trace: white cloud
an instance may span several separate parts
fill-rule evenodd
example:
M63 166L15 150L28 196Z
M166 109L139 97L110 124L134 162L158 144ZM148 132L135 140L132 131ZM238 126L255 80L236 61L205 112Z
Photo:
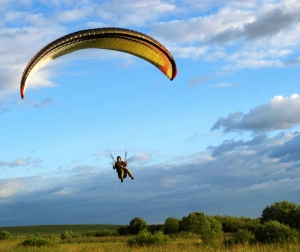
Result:
M277 146L276 146L271 150L270 157L275 158L280 158L280 161L283 162L288 162L299 161L300 159L300 153L299 149L300 145L299 143L300 135L298 134L294 134L296 135L292 137L294 138L289 139L281 144Z
M163 16L167 14L171 14L175 7L174 5L169 3L158 0L150 1L142 0L144 1L133 2L129 0L122 1L114 0L115 1L110 1L100 6L97 10L98 14L102 16L105 20L109 20L113 23L115 23L124 27L132 25L137 26L143 26L150 22L150 23L156 20L161 16Z
M226 83L219 83L217 84L209 85L209 87L214 88L226 88L234 86L236 84Z
M189 47L169 47L170 52L178 57L186 59L190 58L191 59L199 59L200 56L202 56L206 55L207 47L201 47L191 46Z
M53 18L62 23L70 23L78 21L83 19L89 16L93 16L95 10L93 5L90 6L82 7L83 8L64 10L56 13Z
M54 31L49 28L44 29L28 28L23 29L17 28L10 29L6 28L4 29L0 29L0 34L3 45L0 50L1 57L0 68L0 90L4 91L11 90L18 90L20 86L21 77L22 73L28 62L33 55L52 37L56 37L59 32L56 30ZM49 71L39 71L31 80L30 88L44 87L55 86L52 82L48 80Z
M93 166L80 156L73 155L71 159L77 161L54 171L53 163L32 157L24 158L13 158L9 161L4 160L0 161L0 166L5 172L43 166L48 169L39 169L41 176L19 178L15 180L1 179L0 197L5 198L0 209L1 223L8 225L59 223L93 223L104 216L107 223L128 224L131 218L139 216L151 223L163 222L169 216L181 217L192 211L203 211L208 214L217 214L240 215L258 217L265 206L281 199L299 201L299 172L300 168L299 139L299 132L272 134L274 130L288 129L299 125L299 113L300 99L298 95L288 97L276 96L268 103L258 106L247 112L234 112L216 121L212 129L222 129L226 132L245 131L255 132L249 139L233 137L218 144L214 143L205 150L190 154L172 155L143 153L128 158L135 180L127 179L121 184L115 172L110 166L100 167ZM4 17L0 21L1 60L0 65L0 89L2 94L5 90L18 90L21 76L27 63L35 53L48 43L57 38L75 30L105 26L120 26L144 31L152 35L164 44L176 58L192 59L196 61L218 61L214 66L214 72L218 73L221 69L234 71L247 68L278 67L299 65L299 1L244 1L240 0L226 1L209 0L200 2L196 0L178 1L102 1L100 5L94 1L54 0L39 2L39 8L13 8L11 4L18 1L4 1L0 8L0 14ZM116 53L107 53L88 51L81 54L69 55L54 63L59 67L74 59L124 59L124 66L129 67L133 62L132 58ZM28 88L56 87L53 77L57 72L51 64L46 68L42 69L31 79ZM190 77L189 85L196 85L214 77L213 73L197 72L194 79ZM29 103L40 108L54 101L50 98L42 98L40 103ZM187 140L189 146L202 135L198 129L194 129L196 133ZM212 87L223 87L230 86L231 81L219 80ZM68 72L63 74L82 75L77 70ZM1 104L0 109L1 116L8 109ZM21 1L17 2L30 7L31 1ZM118 214L119 206L122 205L122 214ZM14 113L8 113L3 116L10 116ZM53 216L52 212L60 212ZM104 153L94 155L99 157ZM88 212L89 216L81 214Z
M189 85L193 86L194 85L200 84L205 81L211 78L211 76L198 76L200 77L196 77L189 80Z
M166 45L175 57L179 58L209 61L223 61L219 70L232 71L248 68L283 67L298 64L297 53L300 42L298 34L300 30L299 18L300 6L297 1L252 1L247 3L239 1L226 1L221 3L217 1L210 1L198 3L197 1L188 1L183 4L179 1L166 2L158 0L133 2L116 0L100 4L89 1L42 1L47 10L42 9L25 11L20 8L3 11L4 22L0 27L1 47L0 52L2 60L0 64L0 87L1 91L18 89L21 74L30 58L40 49L52 40L77 29L92 28L96 26L115 26L128 27L132 25L137 26L144 26L153 36ZM30 85L31 88L52 87L56 84L49 80L53 72L49 71ZM22 6L30 6L32 1L21 1ZM6 1L4 5L10 5L14 1ZM192 13L193 18L187 18L187 13ZM156 20L162 20L159 24ZM122 57L120 53L116 57Z
M186 157L182 157L185 161L181 162L178 158L176 165L160 164L146 166L142 169L136 169L133 165L131 170L134 174L136 180L125 179L121 186L127 189L122 191L122 197L120 197L120 183L113 169L94 169L87 165L76 166L67 172L46 174L42 177L20 178L15 186L8 190L9 186L2 187L1 195L9 200L0 210L1 216L8 216L10 208L19 209L28 209L21 215L25 218L16 220L15 223L34 224L43 224L47 219L41 217L38 221L31 216L31 212L39 211L39 216L47 216L48 223L54 220L49 213L64 208L57 217L56 222L73 223L78 223L79 218L73 219L81 212L89 211L91 219L80 218L80 223L93 223L94 219L104 215L107 223L128 224L132 217L138 216L145 219L149 223L163 222L168 216L175 216L181 218L191 212L201 210L208 214L224 214L240 216L258 217L267 205L281 198L285 200L292 201L298 197L300 177L296 170L288 170L289 164L280 161L274 157L268 156L271 151L270 147L293 138L292 135L281 134L274 137L268 137L254 138L250 141L236 142L235 151L218 156L212 159L203 159L201 154L195 153L193 161L186 162ZM122 216L116 216L115 211L120 205L124 205ZM8 180L2 180L2 184L8 185ZM41 201L47 204L47 208L43 208ZM147 159L147 155L141 155L142 160ZM249 209L255 202L255 207ZM153 211L159 213L153 216Z
M21 158L17 159L13 161L9 164L9 167L26 166L29 164L30 158L31 157L29 157L25 159Z
M298 115L300 106L300 95L294 94L289 97L275 96L269 103L258 106L251 110L246 114L239 112L229 114L226 118L221 118L213 124L212 130L220 129L222 128L224 132L243 130L257 132L266 132L274 130L285 129L292 128L300 123L300 119Z
M222 60L226 63L223 67L223 71L236 71L241 69L250 68L283 67L287 58L294 58L299 47L300 42L299 37L295 36L298 32L299 28L299 22L300 8L299 4L292 1L279 1L262 2L258 1L248 5L236 1L232 4L225 2L212 4L217 11L209 12L204 15L200 12L194 18L183 20L178 19L167 22L162 22L154 26L153 32L154 36L174 47L175 42L177 48L187 48L191 49L188 53L179 49L173 51L177 57L188 58L188 57L202 59L210 61ZM205 45L205 51L199 56L198 50ZM190 52L195 51L196 57Z
M15 179L14 180L0 181L0 199L3 198L7 198L12 196L16 193L23 189L24 187L24 185L19 181Z
M135 156L131 156L128 158L128 162L134 162L147 161L151 159L152 158L151 154L145 153L141 153L143 154L139 154Z
M31 165L35 167L42 163L42 160L38 158L34 158L30 156L29 156L25 158L18 158L12 161L0 161L0 168L2 165L2 167L6 166L11 168L20 167L29 167Z

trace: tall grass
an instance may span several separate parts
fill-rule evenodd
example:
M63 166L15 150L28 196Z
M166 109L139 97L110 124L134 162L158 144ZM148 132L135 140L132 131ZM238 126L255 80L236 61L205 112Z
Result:
M42 235L60 235L61 232L65 230L72 230L74 233L79 234L84 233L90 230L95 231L99 231L101 232L107 230L107 231L111 231L116 230L122 226L122 225L97 224L96 224L88 224L84 225L57 225L25 226L5 227L1 227L0 230L4 230L9 232L11 235L16 236L25 236L29 234L38 233Z
M225 247L222 243L216 244L204 245L199 238L184 238L170 239L168 243L160 245L148 246L130 246L126 245L127 237L95 237L83 240L76 240L76 238L70 243L61 243L61 240L57 236L56 242L49 246L35 247L29 247L17 246L26 238L13 238L6 240L0 241L0 252L33 252L37 251L48 252L72 252L76 251L85 252L109 252L113 251L124 252L195 252L293 252L300 251L300 244L267 244L245 245L236 245Z

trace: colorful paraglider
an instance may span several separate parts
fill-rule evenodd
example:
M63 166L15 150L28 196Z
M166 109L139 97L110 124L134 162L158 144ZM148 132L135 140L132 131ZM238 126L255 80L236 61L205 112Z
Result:
M79 31L62 37L50 43L40 50L30 61L23 72L20 88L21 97L24 98L26 84L31 76L37 71L49 62L59 57L72 52L83 49L94 48L113 50L119 51L131 54L141 58L149 62L155 66L167 76L171 80L175 79L177 72L176 63L169 51L157 41L151 37L141 33L127 29L115 28L100 28L96 29L91 29Z

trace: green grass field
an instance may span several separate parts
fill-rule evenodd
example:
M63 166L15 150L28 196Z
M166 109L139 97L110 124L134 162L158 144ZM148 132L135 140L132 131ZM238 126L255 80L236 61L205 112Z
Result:
M227 252L294 252L300 251L300 244L267 244L241 245L225 246L222 240L210 245L204 245L199 236L187 237L168 236L168 240L165 244L148 246L130 246L126 244L127 240L135 236L115 236L93 237L88 237L79 235L91 231L115 230L122 225L48 225L46 226L32 226L10 227L0 227L0 230L10 231L12 237L5 240L0 240L0 252L11 252L15 251L26 252L36 251L63 252L73 252L77 251L88 252L112 252L116 251L121 252L135 252L139 251L144 252ZM28 247L20 246L21 243L28 238L28 235L32 235L35 233L39 233L41 237L51 241L50 245L39 247ZM76 238L61 240L60 235L64 230L73 231L77 236Z
M96 239L94 237L89 243L88 241L77 243L60 243L58 242L51 246L41 247L22 247L17 245L25 239L17 238L10 239L8 240L0 241L0 251L3 252L30 252L34 251L55 252L73 252L77 251L86 252L138 252L136 251L145 252L295 252L300 251L300 244L272 245L263 244L261 245L238 245L227 247L220 245L211 245L209 246L201 245L197 239L182 239L170 241L166 244L157 246L130 247L125 244L127 238L123 237L114 237L117 239L111 239L104 237Z
M59 235L65 230L71 230L75 233L77 234L81 234L92 230L94 231L115 230L122 226L120 225L113 225L92 224L88 225L52 225L30 226L26 226L4 227L0 227L0 231L4 230L9 232L13 236L26 236L30 234L38 233L42 235Z

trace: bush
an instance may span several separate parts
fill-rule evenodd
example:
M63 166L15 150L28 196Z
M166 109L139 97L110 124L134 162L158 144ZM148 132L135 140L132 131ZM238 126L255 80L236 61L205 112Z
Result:
M164 233L169 234L173 234L178 233L179 229L179 226L180 220L173 217L168 217L170 218L167 218L164 224Z
M129 234L130 233L129 228L129 226L121 226L121 227L117 229L117 231L120 236L124 236Z
M129 234L135 235L139 233L141 231L145 229L147 229L147 225L146 221L141 218L137 217L136 217L130 221L129 228Z
M202 212L191 212L187 217L183 217L181 221L180 222L180 230L183 231L190 232L196 234L200 234L202 239L203 243L210 243L222 238L223 236L222 226L220 222L215 218L213 217L207 216Z
M183 231L182 231L178 233L177 232L176 237L185 238L191 238L200 237L200 235L197 235L191 232Z
M246 245L250 243L252 237L252 233L246 229L238 229L236 233L234 233L232 239L233 239L233 243L236 244L241 244Z
M134 245L143 246L155 245L164 244L167 242L167 238L163 233L162 231L158 231L153 234L147 230L145 229L141 231L140 231L138 235L134 238L129 239L126 243L130 246Z
M20 246L29 247L27 246L35 247L39 247L52 245L54 244L53 241L51 241L41 237L38 233L35 234L27 237L27 239L19 244L19 246Z
M239 229L243 228L244 224L244 222L240 219L236 217L228 216L227 215L223 216L218 215L214 217L222 224L222 228L223 232L235 232Z
M164 225L162 224L151 224L153 225L148 225L148 228L147 229L152 233L154 233L158 231L163 231L164 229Z
M91 237L98 237L113 236L117 236L118 234L119 233L115 230L108 230L106 229L102 231L89 231L84 235L82 236Z
M75 238L77 236L72 232L74 231L70 231L64 230L61 234L61 238L62 240L67 239Z
M283 201L281 202L276 202L270 206L267 206L263 211L261 217L261 222L262 224L266 222L273 221L277 221L282 224L287 225L288 225L292 228L297 228L297 226L295 226L294 218L293 218L298 208L296 204L287 201Z
M215 215L217 216L213 216L222 224L222 228L223 232L227 233L228 232L232 233L233 232L237 232L238 229L246 229L254 233L260 224L260 219L258 218L255 219L251 218L244 217L242 216L238 218L236 217L228 216L224 215L226 216Z
M0 233L0 240L9 239L11 236L9 232L7 231L2 230Z
M282 224L277 221L269 221L259 227L255 234L255 238L260 242L267 243L283 243L298 242L299 238L299 232L296 230L292 229L288 226Z

